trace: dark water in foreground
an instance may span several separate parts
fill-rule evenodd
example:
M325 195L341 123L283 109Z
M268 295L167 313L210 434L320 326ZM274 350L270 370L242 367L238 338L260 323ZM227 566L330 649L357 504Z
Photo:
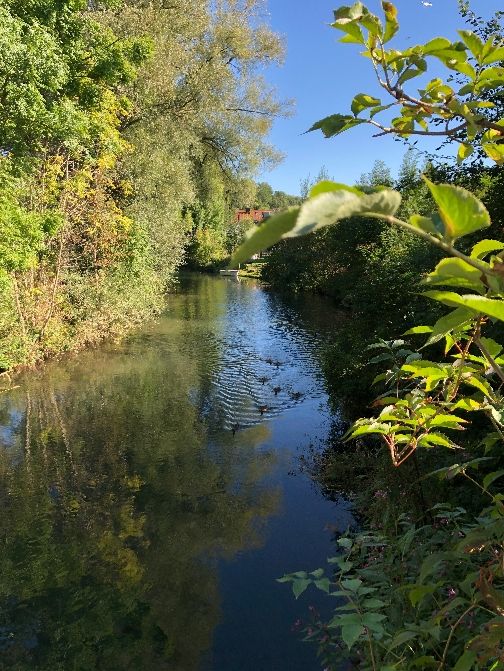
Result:
M115 671L317 671L314 649L290 631L293 621L304 616L317 594L308 594L295 602L289 587L274 582L285 572L319 568L332 551L330 528L344 529L350 521L348 506L325 501L307 477L299 472L299 455L326 437L332 424L315 355L324 331L334 326L336 316L328 304L314 299L289 304L253 285L208 276L183 279L178 293L170 297L166 314L120 344L110 344L48 366L17 381L18 387L0 396L0 668L16 670Z

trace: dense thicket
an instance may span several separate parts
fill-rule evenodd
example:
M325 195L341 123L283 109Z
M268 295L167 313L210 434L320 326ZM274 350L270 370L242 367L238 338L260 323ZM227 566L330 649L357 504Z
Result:
M74 0L24 1L0 1L0 367L6 369L119 332L157 309L191 238L196 255L209 239L211 258L227 256L236 231L228 231L232 207L254 202L256 185L250 178L258 167L275 161L279 157L263 140L272 118L284 109L258 73L259 66L280 60L283 48L278 38L263 23L258 2L239 1L166 3L107 0L95 3Z

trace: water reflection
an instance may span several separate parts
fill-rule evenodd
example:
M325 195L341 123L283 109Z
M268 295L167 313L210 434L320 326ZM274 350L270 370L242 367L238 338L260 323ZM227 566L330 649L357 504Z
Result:
M168 315L121 344L86 352L20 379L17 388L0 395L0 539L0 666L6 669L68 670L115 669L190 671L199 669L221 615L217 565L222 561L263 545L265 521L280 510L281 482L275 475L281 457L269 437L270 419L321 393L316 380L309 333L298 327L282 331L285 316L267 293L209 277L187 283L170 301Z

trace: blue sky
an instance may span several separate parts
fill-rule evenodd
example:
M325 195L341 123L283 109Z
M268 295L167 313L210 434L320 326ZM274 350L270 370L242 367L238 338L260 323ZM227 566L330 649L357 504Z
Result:
M273 188L295 194L299 193L300 180L310 174L314 177L323 165L336 181L351 183L370 170L375 160L384 160L395 174L405 152L405 146L389 137L372 138L373 128L365 126L358 127L332 139L325 139L320 132L303 134L315 121L333 113L348 113L353 96L359 92L381 95L368 60L359 55L359 45L339 44L338 39L342 34L329 26L332 19L332 10L342 4L352 4L352 0L338 2L333 0L268 0L268 21L272 28L285 38L287 49L285 64L280 68L269 68L265 74L268 82L275 86L280 98L294 98L296 102L293 117L275 121L269 140L286 155L281 165L272 171L259 175L259 181L268 181ZM392 45L400 49L439 36L455 39L457 29L467 28L457 11L457 0L430 0L432 7L423 6L421 0L396 0L401 28ZM472 0L472 7L478 14L488 17L495 11L502 8L502 0ZM366 4L374 13L381 13L379 0L369 0ZM440 143L427 139L422 146L432 150Z

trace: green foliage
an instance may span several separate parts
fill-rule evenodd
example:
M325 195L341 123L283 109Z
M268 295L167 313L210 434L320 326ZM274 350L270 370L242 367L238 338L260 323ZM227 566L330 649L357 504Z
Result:
M241 240L244 231L232 226L234 209L242 197L251 201L255 187L250 177L259 165L277 161L277 153L263 141L272 119L284 109L258 75L258 65L281 59L282 43L259 18L257 3L204 3L167 7L163 2L135 3L119 0L88 3L71 0L16 2L5 0L0 3L0 73L3 83L0 116L0 187L0 281L4 290L0 303L0 366L7 369L36 361L58 351L77 348L110 334L117 335L162 308L162 297L185 258L202 268L222 263ZM254 40L245 39L254 26Z
M359 1L353 5L335 10L333 28L345 33L341 41L359 44L366 50L362 54L371 60L379 86L389 95L385 101L366 93L360 93L352 100L351 109L353 115L333 114L315 123L310 130L320 129L326 137L331 137L360 124L369 124L379 129L380 134L394 134L404 138L414 135L429 135L456 138L460 145L458 158L461 162L472 153L472 142L476 136L480 137L482 150L499 164L504 160L502 146L499 141L503 134L504 120L487 114L496 104L480 97L489 91L496 93L502 88L503 70L495 64L503 60L502 40L492 33L484 43L473 31L458 31L462 41L453 42L443 37L437 37L424 44L415 45L404 50L390 49L385 47L398 31L397 10L390 2L382 2L385 24ZM416 92L407 91L404 84L427 73L430 59L438 59L448 70L448 78L435 77ZM380 115L398 104L402 106L388 125L376 120ZM452 85L454 76L464 79L457 91ZM442 122L444 131L437 128Z
M321 662L328 669L337 669L350 652L361 652L358 669L454 669L499 668L504 631L502 624L504 589L499 562L502 558L503 518L496 519L487 513L476 519L463 508L438 505L432 511L433 524L417 525L406 516L399 516L397 536L392 541L382 534L367 532L344 535L338 539L340 554L328 560L332 569L327 576L321 568L308 574L300 572L286 576L279 581L291 583L296 597L311 585L337 598L341 604L330 621L318 620L311 624L306 639L318 645Z
M502 667L504 595L503 571L504 497L498 486L503 473L501 452L504 439L504 401L501 391L504 380L502 326L504 319L504 256L500 240L474 238L491 225L490 214L477 196L454 184L439 184L424 178L435 205L430 212L397 212L400 199L389 189L367 192L323 181L314 188L285 233L273 217L255 244L274 243L287 235L300 235L356 214L384 220L398 230L417 237L444 256L423 281L438 288L423 293L437 305L456 309L438 317L434 324L409 327L406 334L428 339L415 351L402 340L381 340L370 347L378 350L369 363L387 367L373 379L380 394L372 405L372 416L355 420L344 438L358 448L364 445L372 459L380 460L379 445L384 446L394 469L414 467L421 505L415 507L404 489L406 517L392 500L387 505L388 491L376 490L386 509L371 519L382 533L365 532L338 541L346 553L333 559L338 569L326 578L322 569L285 576L282 581L292 582L296 598L312 583L330 595L346 599L329 622L307 630L307 640L316 640L325 668L337 668L349 649L359 669L388 671L394 669L498 669ZM373 120L384 108L369 96L358 94L352 104L353 117L335 114L314 125L330 137L363 122L379 127L385 134L436 134L429 125L442 118L448 138L462 131L466 136L459 158L466 157L476 139L489 157L501 163L502 120L491 121L479 111L488 107L477 98L485 91L503 87L504 71L491 65L502 58L500 43L491 35L485 43L475 34L461 31L461 44L438 38L405 52L387 51L384 46L398 30L397 13L391 3L383 2L385 25L359 2L336 10L334 27L346 32L343 41L365 45L382 87L404 106L389 128ZM430 474L449 481L465 477L464 495L472 499L468 510L441 504L429 510L422 483L428 473L420 469L437 459L447 462ZM416 99L403 91L403 83L427 71L426 57L432 57L472 80L456 93L440 79L432 80ZM339 195L337 204L329 207L330 188ZM385 206L376 203L375 193L384 196ZM249 254L255 239L252 235L245 249ZM370 118L356 118L370 107ZM467 49L471 52L475 66L467 61ZM462 119L460 126L450 128L450 122Z

